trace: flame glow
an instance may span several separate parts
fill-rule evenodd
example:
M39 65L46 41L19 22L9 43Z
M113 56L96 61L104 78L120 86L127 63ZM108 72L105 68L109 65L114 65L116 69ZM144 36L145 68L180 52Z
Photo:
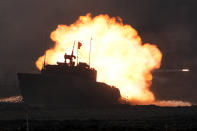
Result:
M191 106L193 105L189 102L179 101L171 100L167 100L169 101L157 101L153 103L154 105L161 106L168 106L172 107L183 106Z
M83 44L79 52L79 61L89 63L89 58L90 40L92 36L91 61L91 67L95 68L98 72L97 81L104 82L110 85L113 85L119 88L122 97L128 99L134 104L150 104L155 102L155 98L153 93L149 89L151 82L152 78L151 71L155 69L160 67L162 55L159 49L154 45L147 43L143 44L137 32L134 28L129 25L124 25L121 18L117 17L113 17L111 18L107 15L99 15L93 18L88 14L85 16L80 16L78 20L73 24L69 25L58 25L57 29L51 33L51 38L55 43L55 47L46 51L47 56L46 60L46 64L56 64L57 61L64 61L64 53L67 52L67 54L71 53L72 47L75 40L79 41ZM44 54L36 62L37 68L41 70L44 60Z
M23 101L23 97L21 96L13 96L9 97L3 98L0 99L0 103L19 103Z

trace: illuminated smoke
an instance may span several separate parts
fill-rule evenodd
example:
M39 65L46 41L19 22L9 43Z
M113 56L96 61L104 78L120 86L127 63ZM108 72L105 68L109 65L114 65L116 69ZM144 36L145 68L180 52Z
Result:
M161 106L168 106L172 107L183 106L191 106L193 105L189 102L178 101L172 100L168 100L170 101L157 101L153 103L154 105Z
M23 98L22 96L10 96L12 97L1 98L0 101L2 103L18 103L22 102Z

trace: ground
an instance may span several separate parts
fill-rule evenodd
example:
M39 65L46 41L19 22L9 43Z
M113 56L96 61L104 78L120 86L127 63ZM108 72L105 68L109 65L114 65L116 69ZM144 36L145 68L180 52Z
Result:
M145 106L136 106L120 105L116 105L105 107L53 107L46 107L40 106L28 107L23 104L0 104L0 130L4 129L11 130L26 130L27 124L31 130L37 130L39 129L46 130L99 130L151 130L193 130L197 129L197 106L185 107L167 107Z

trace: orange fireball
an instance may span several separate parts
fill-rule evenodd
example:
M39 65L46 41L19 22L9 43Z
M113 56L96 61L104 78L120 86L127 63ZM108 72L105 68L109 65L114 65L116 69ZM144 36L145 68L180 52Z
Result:
M118 17L117 18L113 17L111 18L107 15L99 15L93 18L88 14L85 16L80 16L78 20L74 24L68 25L58 25L57 29L51 33L51 38L55 43L55 47L46 51L47 56L46 61L47 64L56 64L57 61L62 61L65 59L63 57L65 52L71 53L72 47L74 41L79 41L84 44L79 51L79 60L88 63L89 61L89 49L90 39L92 38L91 61L91 67L95 68L98 72L97 81L104 82L110 85L116 86L120 90L122 98L128 98L131 103L136 104L149 104L154 102L155 100L154 94L148 89L151 84L152 76L151 71L155 69L160 67L162 55L159 49L154 45L147 43L143 44L137 32L134 28L129 25L123 24L122 19ZM44 60L44 56L40 56L36 63L37 68L41 70Z

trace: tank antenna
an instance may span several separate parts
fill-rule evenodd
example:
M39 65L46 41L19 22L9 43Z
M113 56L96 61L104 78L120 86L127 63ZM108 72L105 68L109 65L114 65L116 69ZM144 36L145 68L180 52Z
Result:
M45 69L46 63L46 53L45 51L44 58L43 69Z
M75 40L74 42L72 51L71 56L73 56L74 49L75 45Z
M77 67L78 65L78 47L77 49ZM78 40L78 44L79 46L79 42Z
M44 39L45 43L44 41L45 45L45 50L46 50L47 47L47 37L46 39L47 34L46 36L47 33L45 33L44 35ZM46 51L45 52L44 56L44 60L42 69L45 69L46 63Z
M90 64L91 58L91 48L92 36L90 40L90 44L89 57L89 67L91 63Z

